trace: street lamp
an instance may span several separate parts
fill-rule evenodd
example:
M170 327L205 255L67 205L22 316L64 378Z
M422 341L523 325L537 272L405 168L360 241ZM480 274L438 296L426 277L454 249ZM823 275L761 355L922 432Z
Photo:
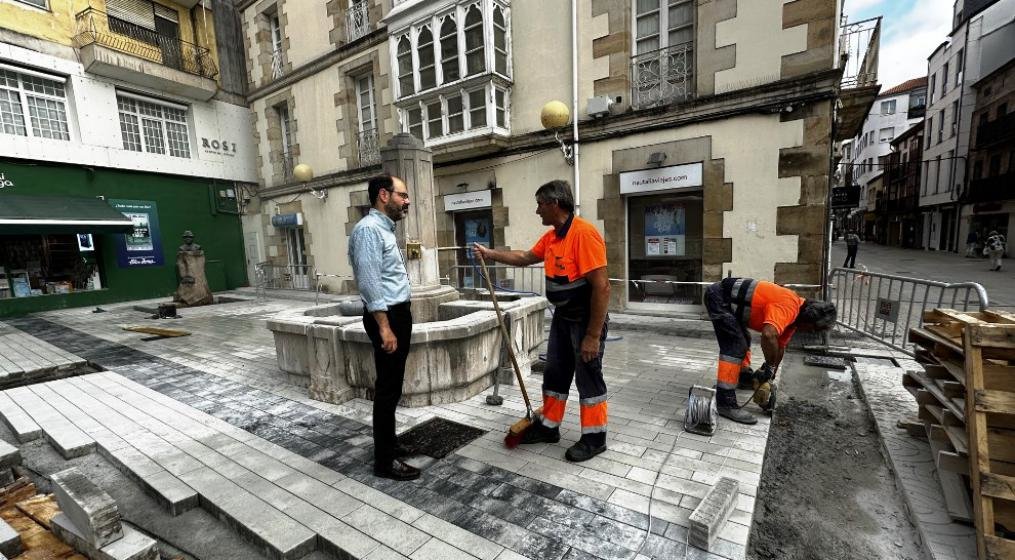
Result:
M574 165L574 143L568 144L560 135L560 131L570 123L570 112L567 106L562 101L553 100L548 102L542 107L540 117L542 126L548 130L552 130L568 165Z
M314 178L314 173L312 167L304 163L300 163L293 168L293 175L296 180L305 185ZM328 191L323 189L319 190L310 187L310 193L315 197L323 201L328 198Z

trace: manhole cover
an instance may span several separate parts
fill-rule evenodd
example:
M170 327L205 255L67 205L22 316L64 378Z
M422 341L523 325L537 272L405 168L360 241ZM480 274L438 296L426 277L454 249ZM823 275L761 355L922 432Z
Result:
M804 359L804 364L810 366L829 368L842 370L846 370L846 361L842 358L829 356L813 355L807 355Z
M442 459L450 453L483 435L486 431L441 418L435 418L413 428L399 436L400 443L422 454L438 459Z

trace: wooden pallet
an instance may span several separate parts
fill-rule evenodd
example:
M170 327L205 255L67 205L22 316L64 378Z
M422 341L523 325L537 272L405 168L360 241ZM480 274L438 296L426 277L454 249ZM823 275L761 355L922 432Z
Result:
M963 515L956 484L963 486L968 476L973 518L976 527L978 555L981 559L1015 558L1015 541L1004 537L1003 532L1015 533L1015 314L992 311L969 313L937 308L924 314L922 327L911 329L910 340L918 346L917 358L924 366L924 372L908 372L902 381L920 404L919 419L924 422L939 471L939 476L952 516Z

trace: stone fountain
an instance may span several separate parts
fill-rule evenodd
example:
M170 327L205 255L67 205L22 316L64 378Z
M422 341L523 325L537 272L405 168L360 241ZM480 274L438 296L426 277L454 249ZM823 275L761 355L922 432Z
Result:
M384 171L405 179L414 200L408 216L398 223L397 235L411 281L414 324L403 389L402 406L421 406L465 400L485 390L497 379L508 384L515 378L491 300L463 300L456 289L439 284L434 190L431 154L415 137L404 133L395 136L381 151ZM294 383L308 388L310 398L337 404L356 397L371 398L375 375L372 346L362 324L362 305L357 295L344 302L314 307L306 311L282 313L268 321L268 327L274 334L278 364ZM523 375L528 375L533 358L544 338L545 298L497 292L505 321Z

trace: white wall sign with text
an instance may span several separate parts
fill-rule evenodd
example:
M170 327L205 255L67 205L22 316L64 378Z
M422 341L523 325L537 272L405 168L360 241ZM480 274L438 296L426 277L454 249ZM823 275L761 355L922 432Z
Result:
M620 194L633 194L689 188L697 188L702 186L702 163L687 164L671 166L620 173Z
M481 208L487 208L492 206L492 191L488 190L479 191L456 194L444 195L444 207L446 212L451 212Z

